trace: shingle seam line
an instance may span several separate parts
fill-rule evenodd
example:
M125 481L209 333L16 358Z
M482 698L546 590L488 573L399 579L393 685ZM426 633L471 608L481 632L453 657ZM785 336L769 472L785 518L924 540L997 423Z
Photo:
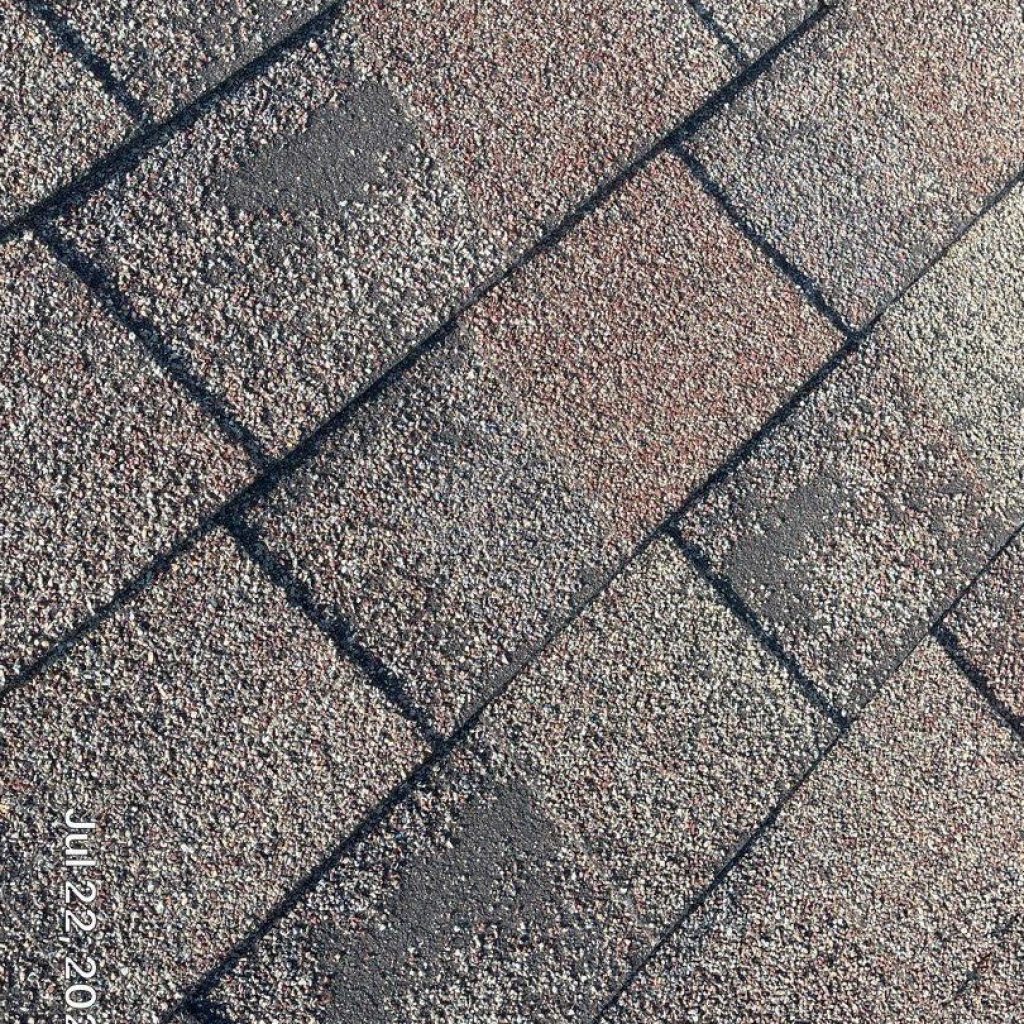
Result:
M43 24L54 40L86 71L96 80L106 95L119 105L138 124L144 124L151 120L151 115L142 102L130 93L127 87L114 73L109 63L90 48L77 30L44 0L24 0L24 7Z
M413 701L404 682L358 641L350 625L333 617L318 605L309 587L287 568L269 547L256 527L239 517L225 517L221 525L232 537L241 551L266 577L274 586L281 590L289 604L330 641L340 656L354 667L388 702L399 714L414 726L421 737L432 747L439 747L443 739L425 711Z
M1014 733L1017 738L1024 742L1024 718L1013 711L997 694L987 674L967 654L957 634L944 624L939 624L932 628L932 634L957 670L977 692L991 712L1000 722Z
M704 551L695 543L683 534L676 523L670 523L666 529L668 535L675 543L694 570L714 591L722 603L736 617L759 644L783 669L813 707L832 722L842 733L849 729L849 720L818 688L806 674L795 657L788 652L776 634L762 622L754 611L743 599L726 574L716 572Z
M615 1006L629 987L641 977L653 959L705 905L726 882L735 868L746 859L750 852L773 828L784 809L800 791L845 735L837 732L824 746L798 778L775 803L765 816L737 847L709 881L621 980L593 1017L590 1024L599 1024Z
M701 0L688 0L690 7L708 30L727 51L738 65L745 66L750 62L750 56L745 52L719 22L705 3Z
M833 325L847 339L862 337L868 332L855 329L828 301L813 279L783 255L739 210L722 187L714 180L701 161L683 144L673 149L706 193L720 206L736 229L757 249L763 254L781 275L793 283L815 310Z
M191 367L187 358L165 341L153 323L137 313L127 299L104 272L75 248L52 224L45 224L36 229L36 235L55 259L68 269L98 301L107 314L136 339L142 349L201 411L205 413L228 441L241 447L257 472L265 470L270 465L270 456L259 440L232 413L223 399L217 395Z

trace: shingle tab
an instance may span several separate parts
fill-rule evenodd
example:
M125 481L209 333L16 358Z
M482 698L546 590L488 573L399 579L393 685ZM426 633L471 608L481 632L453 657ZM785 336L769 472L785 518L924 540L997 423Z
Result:
M1024 316L1024 285L1019 270L1024 254L1024 195L1018 187L884 318L864 347L842 367L740 467L687 516L682 526L821 687L848 711L853 709L983 564L988 555L1024 516L1024 394L1019 386L1024 363L1024 339L1017 327Z
M288 448L384 370L422 334L436 326L487 270L494 255L468 206L383 85L357 70L352 36L340 25L314 38L213 107L199 121L147 155L132 172L109 183L63 223L66 231L113 279L138 311L152 320L170 344L187 353L206 382L227 401L241 421L276 454Z
M312 0L207 0L200 4L185 0L52 0L51 4L95 55L103 59L128 93L144 104L150 117L165 118L317 13L322 5Z
M934 641L926 640L889 684L885 692L783 810L777 823L627 990L610 1020L618 1024L680 1024L697 1019L708 1024L787 1024L804 1020L830 1024L894 1024L905 1021L943 1021L974 966L1001 954L1002 934L1023 911L1024 829L1019 812L1024 796L1024 746L987 708ZM980 1019L1005 1024L1013 1018L982 1015ZM975 1017L953 1016L960 1024Z
M969 659L984 675L986 682L1001 702L1024 721L1024 534L1017 537L979 580L974 590L957 606L947 623Z
M0 682L4 682L116 591L249 477L252 469L242 452L225 441L211 421L178 390L130 335L102 313L91 294L36 241L18 239L0 249L0 331L3 371L0 375L0 414L3 424L0 446L0 556L3 615L0 648Z
M298 613L224 534L208 536L140 597L76 646L65 660L0 704L0 791L3 795L0 835L0 880L10 912L0 926L0 950L9 981L0 997L6 1020L28 1021L54 1012L65 967L58 923L63 907L62 819L68 809L97 823L91 838L96 864L83 874L97 886L95 931L72 939L71 950L96 959L101 1019L117 1024L153 1021L264 915L406 772L422 751L410 728Z
M370 0L351 10L354 25L368 43L369 58L424 127L443 159L504 243L517 249L591 193L596 186L670 130L730 76L729 57L688 5L674 0L595 0L583 6L570 0L400 0Z
M673 544L660 540L492 706L449 766L335 868L302 905L214 990L210 1000L235 1024L311 1024L326 1015L347 1023L458 1020L585 1020L671 916L678 912L825 743L830 731L783 672L694 574Z
M918 2L891 4L851 0L839 4L701 133L694 142L696 153L749 219L801 269L819 282L826 296L852 323L864 323L907 283L1024 163L1024 12L1014 0L980 4Z
M561 244L494 292L466 317L457 342L450 341L341 432L255 516L269 543L314 592L323 607L352 623L371 649L390 662L441 724L450 726L523 648L537 643L586 588L666 515L809 374L840 345L840 338L736 230L676 159L667 155L648 168Z
M131 127L131 120L103 90L100 84L61 47L40 21L26 12L19 3L5 3L0 15L0 136L4 140L0 168L0 219L7 220L67 182L111 146L120 141Z

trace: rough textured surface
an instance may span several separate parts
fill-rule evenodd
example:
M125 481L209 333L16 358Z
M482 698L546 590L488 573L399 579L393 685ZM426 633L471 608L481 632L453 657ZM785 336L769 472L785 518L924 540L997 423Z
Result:
M7 2L0 11L0 137L4 138L0 166L0 220L4 222L66 183L111 146L120 141L132 125L130 119L75 60L61 48L42 23L15 2Z
M50 0L53 7L81 37L91 52L103 59L127 93L138 100L150 117L164 118L257 55L281 37L317 13L321 6L312 0L207 0L201 5L184 0Z
M632 541L684 500L729 453L758 428L812 372L841 346L842 338L804 302L802 295L738 232L677 159L665 155L652 163L556 249L540 258L474 308L465 321L480 348L514 388L530 421L536 424L551 455L567 467L583 491L607 508L618 535Z
M1024 10L1017 4L778 0L204 0L7 0L0 8L0 889L0 1018L7 1023L185 1024L609 1024L605 1008L630 1024L1020 1024L1023 864L1020 574L1024 513L1024 89ZM88 864L66 864L62 818L88 815Z
M515 249L534 238L546 223L558 220L599 184L692 112L732 71L727 53L687 4L673 0L598 0L583 6L569 0L536 0L529 2L450 0L373 0L352 7L353 26L368 43L370 63L387 79L437 146L443 160L504 243Z
M753 828L826 740L829 731L777 664L754 642L666 540L655 545L489 709L471 737L471 747L389 819L379 835L344 859L297 912L221 985L213 1000L235 1024L475 1020L587 1021L615 981L709 877L734 844Z
M457 340L450 340L384 399L364 412L276 494L257 519L268 541L332 614L344 618L399 673L442 724L449 725L605 571L686 496L840 342L838 337L740 236L676 160L666 156L640 175L550 257L544 256L473 309Z
M18 239L0 250L0 418L4 426L0 452L0 683L6 682L32 659L87 616L250 476L249 464L240 451L224 442L214 426L150 360L135 340L103 314L89 292L36 241Z
M152 319L172 343L190 355L199 373L273 453L290 447L400 356L421 335L439 324L474 283L488 276L494 254L461 193L455 189L385 87L356 69L352 37L340 26L287 56L144 159L131 173L115 179L68 219L65 226L72 239L104 268L138 311Z
M99 888L93 907L102 923L88 936L74 935L75 951L100 963L99 999L104 1021L155 1021L188 984L256 923L406 772L420 752L408 726L285 600L221 533L204 540L130 607L121 611L75 649L74 654L29 687L14 692L0 706L0 883L10 915L0 927L0 957L9 967L0 1001L8 1021L42 1019L55 1013L63 974L59 922L63 906L62 821L67 808L97 823L90 840L97 864L84 874Z
M1024 196L1018 188L886 316L874 336L769 441L686 517L682 528L730 578L740 594L827 693L852 710L984 563L985 557L1022 517L1024 458L1024 339L1016 328L1024 314L1024 288L1019 270L1024 254Z
M748 60L755 58L795 28L818 8L816 0L722 0L699 0L702 5Z
M885 693L783 811L778 823L627 990L611 1020L618 1024L700 1022L787 1024L800 1020L839 1024L947 1020L943 1008L958 999L962 986L976 987L975 966L1007 956L1002 936L1023 911L1024 827L1018 811L1024 798L1024 746L977 696L936 643L928 639L895 676ZM977 1018L1009 1024L1013 1017L983 1016ZM950 1019L971 1020L966 1012Z
M1018 920L1001 939L998 948L984 956L972 969L963 983L944 1020L944 1024L999 1024L1014 1020L1024 1002L1024 933Z
M947 624L973 665L981 670L987 683L1001 702L1024 721L1024 534L1017 537L978 582L975 588L957 607Z
M1024 162L1024 107L1017 101L1024 88L1024 12L1015 0L966 5L918 1L893 5L851 0L839 4L761 79L696 138L695 151L749 219L822 288L825 294L851 322L862 323L893 297Z

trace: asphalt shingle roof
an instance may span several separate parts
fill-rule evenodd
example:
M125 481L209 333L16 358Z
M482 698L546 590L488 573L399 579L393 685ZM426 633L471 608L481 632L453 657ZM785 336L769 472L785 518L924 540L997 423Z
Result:
M1017 1024L1024 995L1024 326L1024 10L1017 4L626 0L436 0L316 5L309 1L6 0L0 7L0 584L0 1018L21 1024L94 1018L107 1024L684 1024L903 1024ZM69 840L65 817L95 823Z

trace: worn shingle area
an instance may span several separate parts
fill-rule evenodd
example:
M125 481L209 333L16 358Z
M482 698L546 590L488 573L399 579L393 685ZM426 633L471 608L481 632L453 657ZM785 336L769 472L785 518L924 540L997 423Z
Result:
M93 908L102 924L88 936L71 931L73 946L105 966L98 982L104 1019L114 1024L155 1021L201 973L212 966L407 773L424 752L410 727L285 599L225 534L209 535L132 604L118 612L44 675L6 697L0 708L0 794L0 885L11 913L0 927L0 955L10 965L0 1002L6 1021L41 1019L59 1009L63 984L62 930L54 924L54 895L63 889L62 820L68 809L97 821L92 840L96 865L83 874L99 889Z
M1024 109L1018 101L1024 87L1024 12L1015 0L966 5L926 0L895 5L849 0L839 3L742 96L707 125L694 141L694 150L748 219L802 270L818 282L826 296L851 323L862 324L879 311L1024 164Z
M946 623L973 665L983 673L986 682L999 699L1019 719L1024 720L1024 534L1019 534L979 580L973 590L958 605Z
M7 2L0 13L0 136L4 139L0 165L0 222L7 221L71 180L111 146L120 141L131 126L131 120L103 90L98 82L66 52L40 21L31 15L21 3Z
M249 478L252 470L241 451L225 441L205 414L185 398L128 333L104 314L91 294L34 239L18 239L0 249L0 413L5 424L0 449L0 582L3 607L0 630L0 681L6 682L104 602Z
M555 250L497 289L465 317L458 334L425 359L380 401L362 411L252 516L271 547L306 582L324 609L348 622L405 680L440 723L450 725L666 515L808 375L842 340L742 237L672 155L647 168Z
M964 988L975 988L975 1006L986 998L973 974L980 963L1004 972L1005 934L1023 911L1024 827L1019 811L1024 794L1024 745L984 704L936 642L927 639L890 681L883 694L784 809L777 825L645 968L608 1018L618 1024L702 1022L817 1022L988 1021L1009 1024L1013 1017L964 1011L946 1015ZM997 974L987 979L995 1001L1010 979Z
M594 606L488 709L463 748L429 783L326 876L304 903L211 993L210 999L234 1024L292 1022L587 1020L634 961L827 742L832 727L812 709L780 667L757 645L668 541L659 541L619 578Z
M1019 522L1024 508L1024 392L1024 339L1017 327L1024 315L1024 289L1019 269L1024 253L1024 195L1018 187L887 315L869 339L767 442L684 518L682 531L702 549L825 692L847 710L854 711Z
M134 310L152 320L169 344L188 355L202 378L273 454L289 448L383 371L419 337L442 321L474 282L488 274L494 251L462 194L438 164L384 85L357 70L352 35L338 25L295 51L210 109L193 125L147 155L131 173L116 178L61 223L66 235L110 276Z

